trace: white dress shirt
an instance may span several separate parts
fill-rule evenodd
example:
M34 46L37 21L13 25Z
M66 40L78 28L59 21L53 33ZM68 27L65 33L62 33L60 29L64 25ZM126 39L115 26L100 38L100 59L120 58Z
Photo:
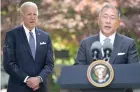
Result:
M104 40L107 38L109 38L111 43L112 43L113 46L114 43L116 32L110 36L108 37L107 37L100 31L99 35L100 39L100 43L103 45L104 44Z
M106 37L100 30L99 36L101 45L102 44L103 45L106 38L109 38L111 43L112 43L113 46L114 43L116 32L110 36L108 37ZM102 50L101 48L102 56L104 56L104 52L102 47Z
M30 32L28 28L23 24L23 29L24 27L25 33L29 44L29 39L30 33L28 32ZM35 29L34 27L31 31L33 34L35 41L35 50L36 48L36 36Z

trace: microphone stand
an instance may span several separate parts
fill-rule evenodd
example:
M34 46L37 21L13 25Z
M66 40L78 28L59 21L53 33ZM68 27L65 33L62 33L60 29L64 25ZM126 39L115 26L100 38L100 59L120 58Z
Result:
M96 61L97 59L98 51L95 50L92 55L93 59L93 61Z
M107 61L108 63L110 59L110 54L109 56L110 52L109 50L104 51L106 52L105 57L103 60Z

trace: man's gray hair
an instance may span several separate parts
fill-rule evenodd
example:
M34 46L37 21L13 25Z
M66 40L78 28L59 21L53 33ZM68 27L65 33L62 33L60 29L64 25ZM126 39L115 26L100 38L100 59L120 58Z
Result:
M120 18L121 14L119 10L119 9L114 6L110 4L106 4L108 5L103 6L99 13L99 15L102 13L105 8L109 8L116 9L118 13L118 17Z
M27 7L32 6L36 8L37 10L37 16L38 14L38 8L36 4L32 2L26 2L22 4L20 8L20 14L24 14L24 8Z

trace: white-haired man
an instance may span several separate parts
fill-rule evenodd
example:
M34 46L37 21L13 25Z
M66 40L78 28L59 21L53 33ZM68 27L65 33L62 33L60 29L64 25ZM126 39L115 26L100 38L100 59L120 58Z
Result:
M13 29L6 33L5 41L4 45L5 45L3 50L4 56L4 68L6 72L10 75L7 92L47 92L47 85L46 81L48 76L52 71L54 65L53 60L53 56L52 45L51 40L48 33L43 31L40 29L36 27L38 19L38 8L36 4L32 2L26 2L21 5L20 10L22 20L23 24L22 25L18 27Z

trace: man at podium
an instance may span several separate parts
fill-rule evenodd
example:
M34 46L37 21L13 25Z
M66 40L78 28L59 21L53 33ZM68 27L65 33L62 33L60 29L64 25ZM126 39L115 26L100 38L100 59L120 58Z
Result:
M109 59L107 61L111 64L125 64L138 63L138 53L136 48L136 44L134 40L134 39L127 37L118 33L117 32L117 28L119 27L120 19L120 11L115 7L111 5L105 5L101 10L99 14L98 20L98 24L100 29L98 34L88 37L82 40L80 44L76 58L75 65L88 65L92 63L93 61L100 60L105 60L107 54ZM97 41L101 43L100 44L96 44L96 42L93 47L92 44ZM105 52L104 47L107 48L108 48L108 54ZM128 90L124 92L133 92L132 90ZM107 39L108 39L108 42L104 41ZM106 45L104 44L109 43ZM93 58L94 56L94 60ZM95 51L97 52L94 52Z
M76 57L76 61L75 64L85 64L87 65L93 62L93 56L91 56L91 48L92 44L96 41L99 41L103 47L105 40L105 39L109 39L110 42L113 47L112 49L112 53L110 55L109 63L114 64L124 64L137 63L138 61L138 53L136 48L136 44L134 40L134 39L127 37L118 33L117 32L117 28L119 27L120 19L120 14L119 10L115 7L111 5L105 5L101 10L99 14L98 20L98 24L100 28L99 33L97 34L86 38L81 41L79 49ZM101 50L98 56L96 56L98 61L98 59L103 59L105 58L104 55L105 54L103 48L101 48ZM95 49L98 49L100 47L99 44L95 44Z

